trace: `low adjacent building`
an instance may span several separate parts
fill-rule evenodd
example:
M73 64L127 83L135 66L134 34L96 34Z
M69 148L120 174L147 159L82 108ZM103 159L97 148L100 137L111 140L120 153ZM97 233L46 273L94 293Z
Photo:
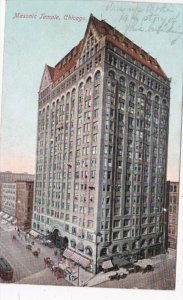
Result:
M2 190L1 188L2 196L2 206L1 208L3 213L7 214L13 218L9 220L16 219L16 223L19 228L24 231L30 230L32 228L31 227L33 204L33 203L34 181L26 180L22 181L20 180L15 183L3 183L1 184Z
M168 221L168 247L171 248L176 249L177 245L177 240L178 222L178 218L179 198L179 182L174 182L168 181L167 184L167 195Z
M4 172L0 172L0 210L4 210L2 208L2 184L5 183L15 183L17 180L32 181L34 180L34 176L33 174L25 173L27 172L21 173L14 173L10 171L6 171Z
M15 217L16 213L16 183L2 183L1 186L2 204L2 208L1 206L2 211L14 217Z

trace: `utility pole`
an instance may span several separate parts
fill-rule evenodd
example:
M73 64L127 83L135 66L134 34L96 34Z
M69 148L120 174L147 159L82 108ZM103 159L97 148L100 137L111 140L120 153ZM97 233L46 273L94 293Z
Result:
M79 263L78 265L78 288L79 286Z

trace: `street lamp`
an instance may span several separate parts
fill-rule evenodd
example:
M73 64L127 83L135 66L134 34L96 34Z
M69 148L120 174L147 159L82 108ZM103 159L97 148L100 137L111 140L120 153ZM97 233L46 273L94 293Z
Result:
M166 222L165 215L167 213L167 209L165 208L163 208L163 252L166 253L166 240L165 242L166 236L166 224L167 226Z
M78 282L77 286L79 287L79 274L80 276L79 271L79 263L78 265Z

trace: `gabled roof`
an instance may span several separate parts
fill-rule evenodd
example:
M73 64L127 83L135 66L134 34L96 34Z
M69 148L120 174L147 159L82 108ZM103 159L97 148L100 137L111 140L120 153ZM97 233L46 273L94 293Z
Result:
M78 45L73 48L64 58L55 65L53 78L53 82L55 82L62 76L67 72L68 72L73 68L75 67L78 59L80 55L80 51L82 46L83 40L81 40Z
M54 68L48 65L47 66L48 70L50 74L51 79L53 80L54 76Z
M103 20L99 20L91 14L88 23L85 33L84 38L63 58L56 64L54 68L47 65L50 75L50 77L53 83L60 79L65 73L69 72L75 68L83 47L85 39L90 28L91 23L98 33L99 37L105 37L107 41L111 43L115 46L120 48L123 52L129 54L131 57L147 67L158 75L162 76L164 79L168 79L168 78L162 69L159 65L156 59L155 59L142 49L113 27Z
M45 89L45 88L49 87L49 85L53 82L54 78L54 74L55 70L54 68L47 65L45 65L44 71L42 77L39 90L40 90L40 91Z
M159 65L156 59L155 59L141 48L134 43L121 33L113 27L103 20L99 21L98 19L93 16L91 16L93 22L99 34L106 36L106 39L110 42L117 47L118 47L126 53L128 54L136 60L145 65L157 74L165 78L165 79L169 79L168 78L162 69Z

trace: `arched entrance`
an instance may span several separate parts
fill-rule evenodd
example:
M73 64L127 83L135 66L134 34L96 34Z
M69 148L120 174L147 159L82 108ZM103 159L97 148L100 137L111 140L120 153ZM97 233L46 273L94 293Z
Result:
M141 250L140 253L140 259L145 259L145 250Z
M62 240L62 246L64 249L68 248L68 244L69 242L67 237L64 237Z
M50 240L54 243L56 247L60 248L61 246L61 242L62 238L58 229L55 229L50 235Z

